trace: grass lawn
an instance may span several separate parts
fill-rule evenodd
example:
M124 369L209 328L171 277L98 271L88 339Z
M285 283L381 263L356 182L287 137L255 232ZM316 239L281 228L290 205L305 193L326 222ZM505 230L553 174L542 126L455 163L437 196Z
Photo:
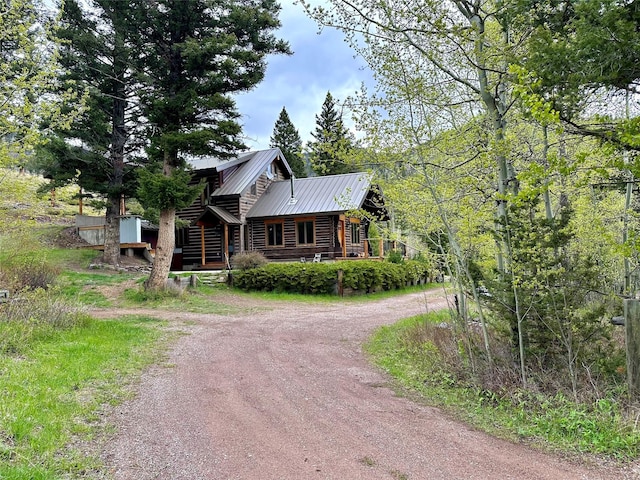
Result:
M97 467L98 460L70 445L80 445L100 432L105 427L98 422L99 413L103 406L120 402L129 395L129 387L144 367L160 359L168 336L157 320L141 317L130 317L117 320L90 320L84 325L54 332L46 338L35 342L17 355L0 355L0 478L4 480L21 480L54 479L83 476Z

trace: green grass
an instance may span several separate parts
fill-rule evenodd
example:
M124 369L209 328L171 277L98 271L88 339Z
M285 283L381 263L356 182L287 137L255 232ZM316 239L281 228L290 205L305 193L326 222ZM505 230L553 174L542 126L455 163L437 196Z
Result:
M133 307L140 307L167 310L209 314L230 315L247 312L246 308L232 306L216 300L216 293L221 289L213 287L199 287L195 290L191 289L187 289L182 292L168 290L157 292L152 291L148 292L141 287L125 289L123 296L122 306Z
M457 418L497 436L515 441L529 443L553 450L577 455L588 454L623 460L634 460L640 453L640 431L626 418L621 405L612 399L601 399L594 405L577 404L559 394L553 397L546 397L538 393L522 390L516 395L503 396L468 385L461 385L454 375L446 371L439 359L437 349L430 343L416 345L407 339L412 338L412 331L426 322L441 323L449 320L448 312L442 311L403 320L393 325L379 328L365 345L365 349L375 363L396 379L400 393L429 404L440 407Z
M76 301L84 305L99 307L108 307L113 305L112 301L106 298L104 294L96 290L95 287L116 285L140 277L136 274L108 272L83 272L65 271L60 274L56 283L60 294L65 298Z
M91 438L99 432L98 413L104 404L116 404L128 395L127 387L143 367L159 359L159 340L165 337L157 321L140 316L115 320L90 320L86 325L53 333L46 339L33 344L19 356L0 356L0 476L3 480L46 479L81 476L96 468L98 461L67 445Z
M321 294L303 294L271 291L267 292L261 291L247 291L236 288L232 290L235 295L274 301L280 301L310 303L342 303L347 302L354 303L358 303L381 300L387 298L392 298L401 295L412 293L424 292L436 288L442 288L444 284L427 284L425 285L412 286L397 290L381 291L373 293L358 295L340 297L335 295Z
M53 249L47 249L47 258L53 263L60 266L69 267L71 264L81 268L86 268L100 256L101 252L97 250L80 248L76 249L64 249L57 248Z

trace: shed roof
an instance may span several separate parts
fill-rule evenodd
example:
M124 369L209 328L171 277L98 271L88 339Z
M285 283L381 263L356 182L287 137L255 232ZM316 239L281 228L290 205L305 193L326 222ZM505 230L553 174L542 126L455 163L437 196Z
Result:
M294 197L295 201L291 201L291 181L285 181L273 182L247 214L247 218L272 217L294 215L343 212L352 209L361 208L371 187L371 176L365 173L354 173L338 175L294 179Z

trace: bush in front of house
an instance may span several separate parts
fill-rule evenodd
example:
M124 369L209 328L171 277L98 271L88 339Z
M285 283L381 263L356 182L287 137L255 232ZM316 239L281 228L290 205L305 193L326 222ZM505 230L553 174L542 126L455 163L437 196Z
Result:
M232 269L243 270L247 270L262 267L268 263L268 260L261 252L256 251L252 252L246 252L234 255L231 258Z
M429 265L421 262L408 261L398 264L366 260L329 263L270 263L261 267L248 270L242 270L234 273L233 280L236 287L251 291L272 291L311 294L338 294L338 272L342 270L342 285L343 289L369 293L379 290L389 290L402 288L409 284L424 280L429 277Z
M336 287L337 269L333 268L335 264L317 263L270 263L259 268L234 272L233 279L234 286L245 290L262 291L274 291L294 293L317 294L333 294Z

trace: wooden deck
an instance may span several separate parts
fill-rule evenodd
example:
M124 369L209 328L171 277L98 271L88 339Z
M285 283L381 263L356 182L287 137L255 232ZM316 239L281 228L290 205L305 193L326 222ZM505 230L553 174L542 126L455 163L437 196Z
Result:
M138 249L151 250L150 244L146 242L136 242L132 243L121 243L120 246L121 249ZM87 245L80 247L86 249L100 250L104 250L104 244L100 245Z

